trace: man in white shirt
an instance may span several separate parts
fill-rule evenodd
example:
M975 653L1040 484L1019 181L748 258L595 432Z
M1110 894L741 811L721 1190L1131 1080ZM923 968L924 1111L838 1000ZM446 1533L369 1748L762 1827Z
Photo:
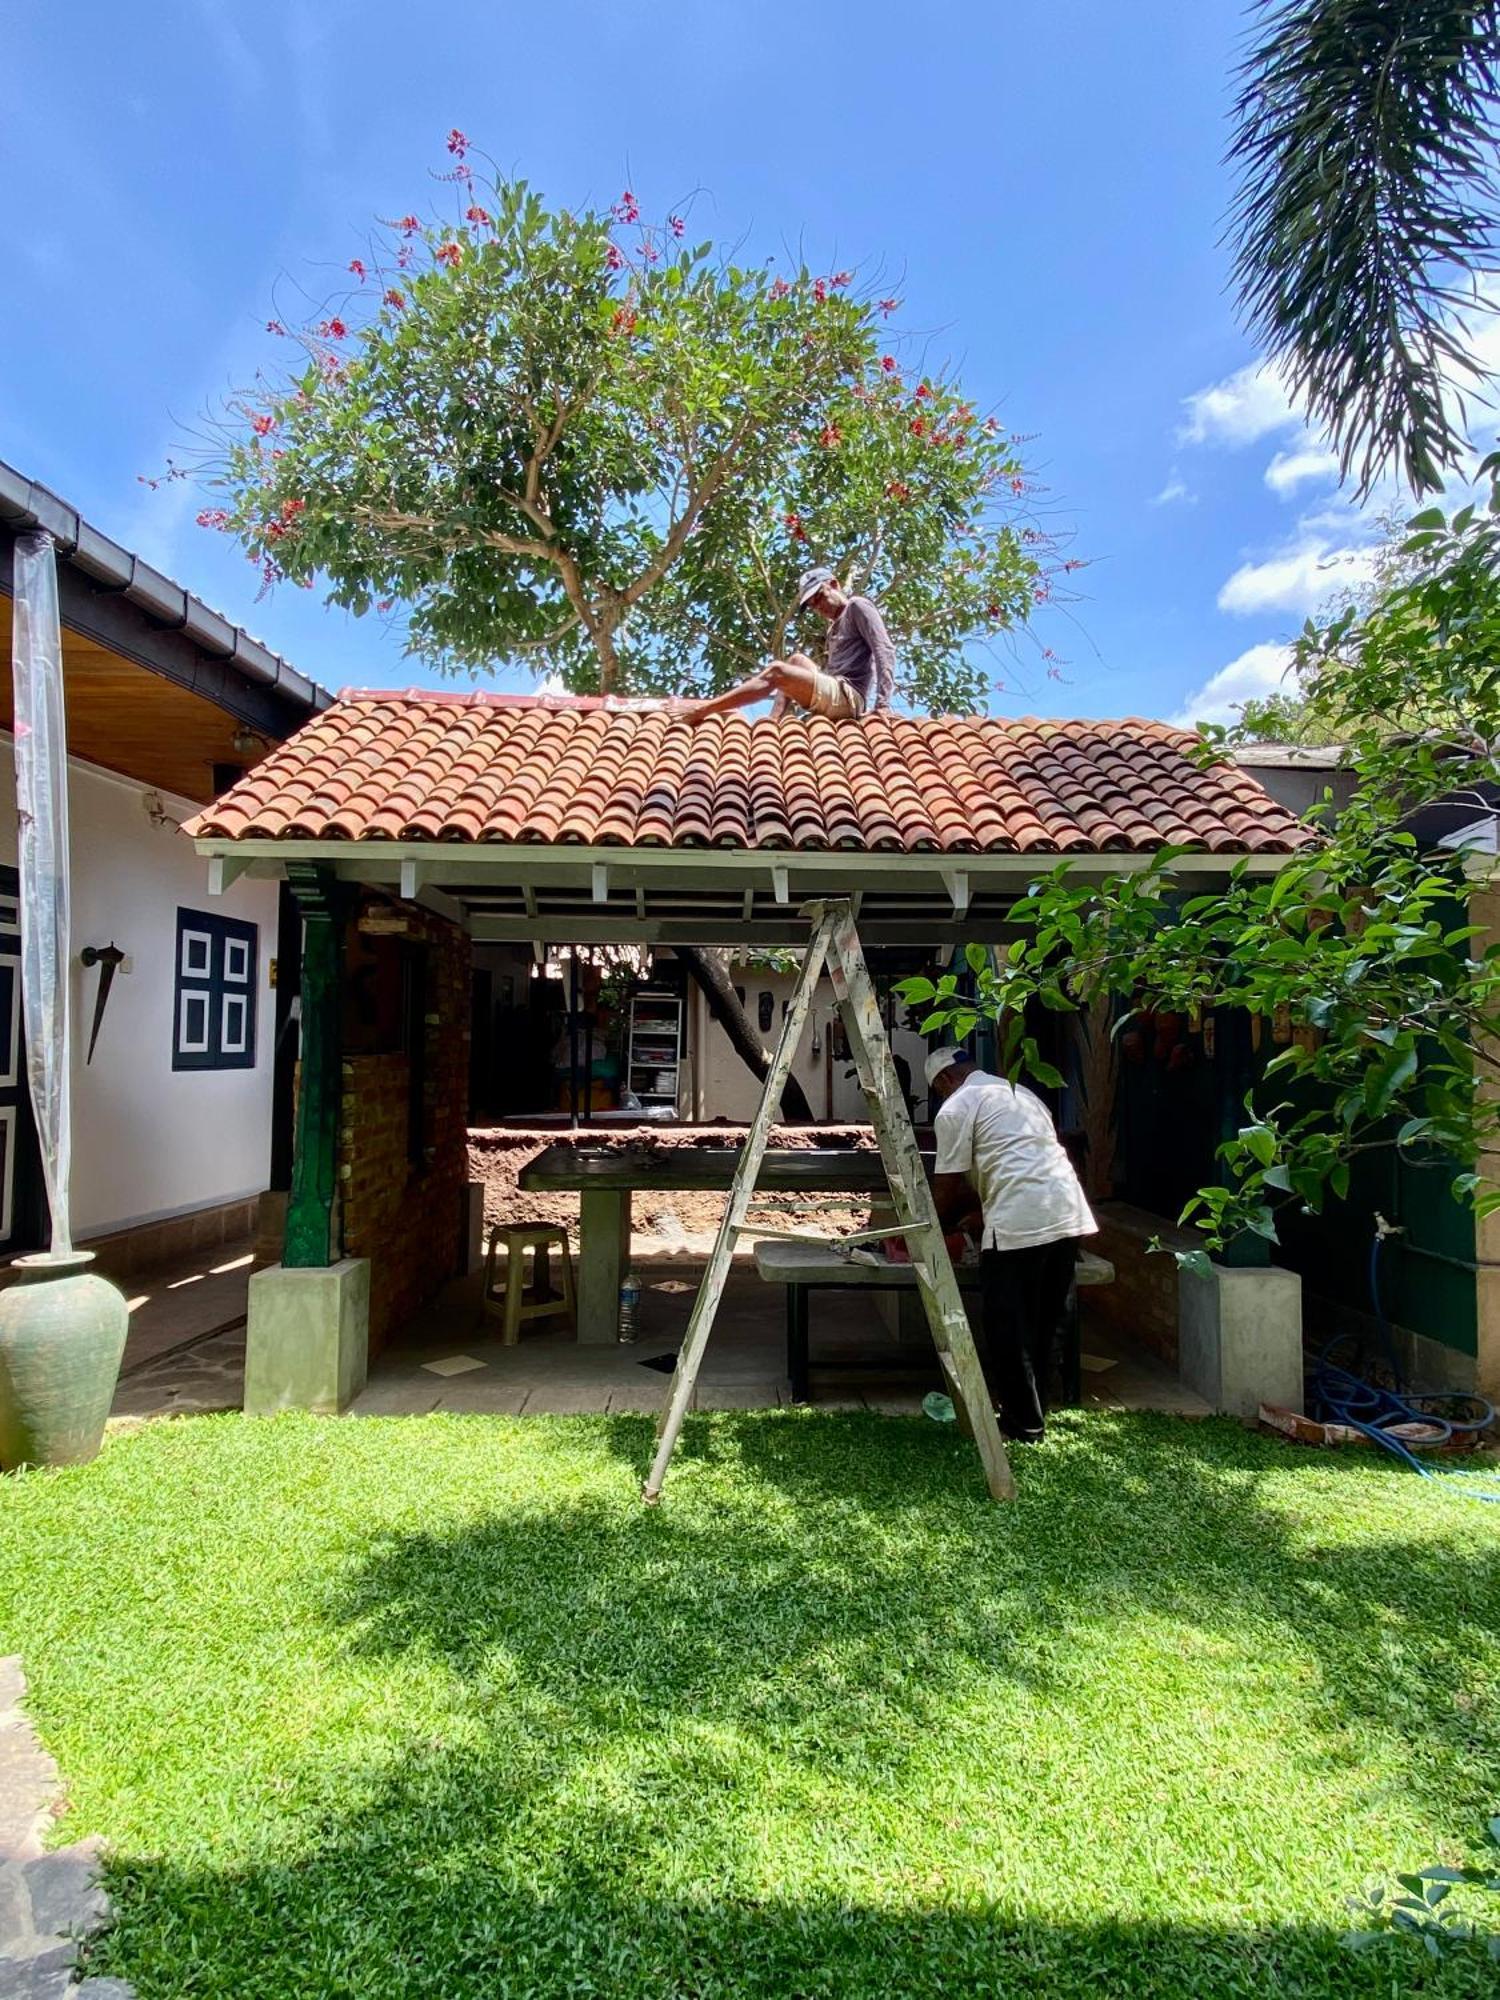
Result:
M1029 1443L1043 1437L1051 1340L1065 1307L1079 1237L1097 1232L1096 1222L1045 1105L1031 1091L980 1070L963 1049L945 1046L928 1054L926 1083L937 1104L934 1194L940 1219L946 1228L971 1209L976 1191L984 1210L981 1255L982 1317L981 1358L1006 1436Z

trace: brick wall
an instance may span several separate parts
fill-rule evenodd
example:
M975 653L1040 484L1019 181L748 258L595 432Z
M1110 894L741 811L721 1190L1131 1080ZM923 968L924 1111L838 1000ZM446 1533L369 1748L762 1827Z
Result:
M471 1007L469 938L457 927L415 906L369 900L359 914L385 925L404 917L403 941L425 946L425 977L419 1001L425 1070L418 1165L409 1156L411 1121L411 1060L401 1047L371 1052L347 1051L343 1060L338 1174L343 1252L371 1259L370 1348L376 1354L391 1334L462 1267L467 1156L467 1122Z
M1099 1235L1087 1239L1087 1248L1108 1259L1115 1267L1115 1283L1085 1292L1089 1314L1126 1339L1136 1341L1171 1366L1178 1365L1178 1269L1171 1250L1198 1247L1199 1239L1154 1213L1122 1203L1096 1204ZM1159 1237L1165 1248L1155 1253L1147 1248L1153 1237Z

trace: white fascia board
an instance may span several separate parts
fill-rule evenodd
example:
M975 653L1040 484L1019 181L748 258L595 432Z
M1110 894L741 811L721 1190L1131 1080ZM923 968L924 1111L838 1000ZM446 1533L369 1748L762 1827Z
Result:
M527 843L272 841L202 836L194 841L199 854L329 864L343 880L399 883L403 864L420 863L423 882L455 887L483 881L561 883L591 888L596 867L606 867L611 884L695 886L756 875L763 884L770 870L787 870L792 893L805 893L794 878L872 887L880 878L920 878L946 894L945 878L959 869L970 878L971 896L984 882L1029 882L1065 866L1073 876L1084 880L1146 871L1155 857L1146 853L1037 854L1033 853L865 852L843 849L768 849L552 846ZM1170 871L1177 876L1222 875L1241 864L1253 875L1275 874L1295 856L1188 853L1175 857Z

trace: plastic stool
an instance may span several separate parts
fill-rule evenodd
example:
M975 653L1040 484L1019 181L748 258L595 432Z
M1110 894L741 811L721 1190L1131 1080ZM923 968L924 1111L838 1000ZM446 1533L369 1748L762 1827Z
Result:
M555 1225L497 1225L490 1233L482 1301L485 1313L503 1317L503 1344L518 1344L522 1323L564 1315L576 1331L576 1310L572 1265L566 1229ZM561 1251L561 1294L553 1293L551 1278L551 1248ZM503 1242L506 1252L503 1292L496 1289L497 1254ZM527 1251L532 1255L532 1298L526 1298L524 1265Z

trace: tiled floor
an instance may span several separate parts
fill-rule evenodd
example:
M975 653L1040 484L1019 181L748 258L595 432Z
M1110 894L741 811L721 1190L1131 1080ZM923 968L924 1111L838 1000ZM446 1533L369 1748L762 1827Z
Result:
M498 1340L498 1321L480 1314L478 1276L454 1284L377 1359L352 1414L653 1412L660 1409L702 1270L698 1260L676 1259L646 1269L640 1335L634 1346L580 1347L568 1333L537 1330L509 1349ZM118 1418L197 1413L240 1406L244 1355L243 1301L249 1261L228 1270L206 1270L197 1283L168 1280L137 1313L114 1413ZM812 1301L813 1401L818 1405L915 1413L926 1391L943 1386L926 1342L902 1346L885 1327L869 1294L817 1294ZM764 1408L786 1403L783 1296L741 1263L731 1277L701 1373L695 1406L707 1409ZM1158 1409L1189 1415L1206 1415L1208 1406L1142 1351L1128 1351L1089 1324L1084 1306L1084 1402L1093 1407ZM195 1296L204 1337L166 1352L168 1328L180 1330ZM230 1309L237 1285L237 1320L216 1333L207 1330L214 1311Z

